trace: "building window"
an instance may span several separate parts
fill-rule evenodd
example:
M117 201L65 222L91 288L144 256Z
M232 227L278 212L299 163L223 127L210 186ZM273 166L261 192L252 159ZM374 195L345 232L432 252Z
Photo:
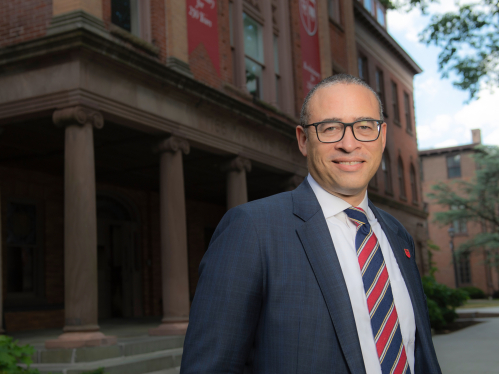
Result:
M411 185L412 201L415 204L419 203L418 202L417 185L416 178L416 174L415 170L414 165L411 164L410 169L410 181Z
M329 18L335 22L339 24L341 20L340 15L340 9L339 0L328 0L328 8Z
M458 270L459 282L457 282L461 285L463 284L467 284L471 283L471 273L470 258L470 254L469 252L465 252L458 255L457 266L458 264Z
M467 223L465 219L455 219L452 224L454 229L455 234L467 234ZM464 209L464 206L456 206L454 205L449 208L452 210L459 210Z
M404 93L404 103L405 113L406 129L407 131L412 133L412 124L411 117L410 104L410 100L409 96L405 91Z
M15 202L9 202L7 208L6 257L6 287L7 295L14 298L39 296L41 292L42 261L40 244L41 242L38 231L38 214L36 204Z
M385 20L385 16L384 9L381 4L377 3L376 8L376 18L378 22L378 23L384 27L386 27Z
M275 78L275 92L276 98L275 96L275 101L278 107L282 107L282 103L280 102L281 98L281 79L279 65L279 41L278 36L274 34L273 39L274 64Z
M447 170L448 178L456 178L461 177L461 155L457 154L457 155L448 156L446 162L447 160Z
M399 110L398 93L397 85L396 83L392 81L391 83L392 93L392 105L394 117L394 122L396 125L400 125L400 114Z
M258 98L262 98L262 78L264 66L263 43L263 26L245 13L243 13L244 44L246 76L246 87L251 94Z
M382 103L383 109L384 111L385 105L385 99L384 80L383 73L380 69L376 69L375 76L375 86L376 92L378 95Z
M404 169L403 162L400 156L399 155L397 166L398 174L399 186L400 194L400 198L405 199L406 199L405 180L404 173Z
M384 176L385 192L389 194L393 194L392 180L391 171L391 166L389 154L385 151L383 154L382 159L382 169Z
M366 9L369 13L373 13L373 7L372 0L363 0L363 4Z
M139 37L139 28L138 5L138 0L111 0L111 19L112 23Z
M365 56L359 55L358 59L358 63L359 77L366 82L368 82L369 81L368 76L368 62L366 57Z

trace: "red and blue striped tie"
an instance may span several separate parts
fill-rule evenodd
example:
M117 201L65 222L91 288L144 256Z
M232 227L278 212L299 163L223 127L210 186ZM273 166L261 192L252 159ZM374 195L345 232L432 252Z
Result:
M383 374L411 374L403 342L398 318L387 269L379 243L370 225L366 214L362 208L352 207L344 211L357 228L355 243L359 265L361 270L371 321L371 325L381 369Z

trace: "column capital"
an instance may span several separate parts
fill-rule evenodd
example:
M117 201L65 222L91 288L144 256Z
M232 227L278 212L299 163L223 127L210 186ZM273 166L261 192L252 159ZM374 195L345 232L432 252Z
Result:
M153 153L160 153L169 152L174 153L180 150L184 154L186 155L190 153L190 146L189 142L185 139L180 137L174 136L170 136L170 137L161 141L153 147Z
M70 107L56 110L53 114L52 118L55 125L59 127L64 127L70 125L76 125L83 126L89 124L98 129L102 128L104 124L104 120L102 115L99 111L81 106Z
M249 159L239 156L235 158L222 165L221 169L223 172L234 171L241 171L245 170L246 172L250 172L252 167L251 162Z

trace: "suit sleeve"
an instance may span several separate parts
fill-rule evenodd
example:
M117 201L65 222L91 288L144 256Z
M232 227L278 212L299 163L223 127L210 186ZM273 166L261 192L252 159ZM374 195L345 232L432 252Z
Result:
M208 373L242 373L246 361L252 346L262 303L263 276L262 262L257 233L248 213L242 207L236 207L226 214L215 231L208 250L203 258L199 268L200 277L191 309L181 365L181 374Z

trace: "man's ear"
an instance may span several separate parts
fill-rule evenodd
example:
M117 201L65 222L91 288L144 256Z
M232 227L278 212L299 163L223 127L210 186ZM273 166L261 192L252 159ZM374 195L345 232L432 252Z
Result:
M382 143L383 151L384 151L386 144L386 139L387 125L385 121L381 126L381 133L380 135L382 139Z
M296 135L299 149L303 156L307 157L307 132L301 125L296 127Z

